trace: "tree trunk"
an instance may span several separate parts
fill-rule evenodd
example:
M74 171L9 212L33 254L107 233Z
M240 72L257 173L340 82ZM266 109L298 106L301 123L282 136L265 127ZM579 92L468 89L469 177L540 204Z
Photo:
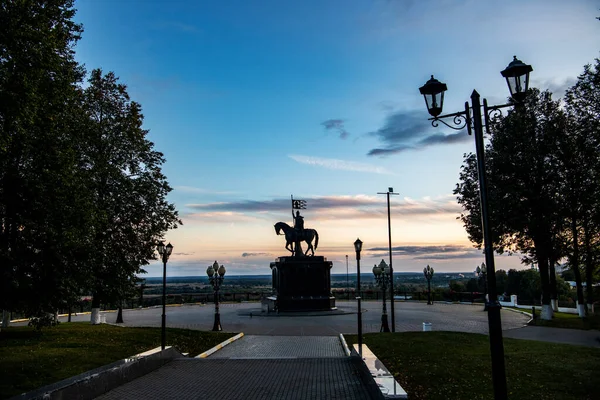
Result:
M553 256L549 256L549 281L550 285L551 305L554 312L558 312L558 297L557 288L556 273L555 266L556 262Z
M120 302L118 309L117 317L116 322L117 323L123 323L123 317L122 302Z
M594 302L593 289L593 257L591 247L591 236L589 224L587 218L584 223L584 234L585 256L586 289L586 294L587 312L590 313L592 312L592 307Z
M573 239L573 250L571 263L571 268L575 276L576 283L577 301L577 308L579 317L584 318L585 316L584 300L582 284L581 279L581 273L579 267L579 250L577 222L576 218L573 218L571 224L572 233Z
M551 320L553 317L553 310L551 304L550 288L549 279L548 257L546 254L547 248L540 249L536 245L539 272L541 281L542 291L542 307L541 318L544 320Z
M91 308L92 306L91 317L91 324L95 325L101 323L100 316L100 301L97 295L95 293L92 298L92 303Z
M2 310L2 321L0 329L1 331L1 328L8 328L10 323L10 311L6 310Z

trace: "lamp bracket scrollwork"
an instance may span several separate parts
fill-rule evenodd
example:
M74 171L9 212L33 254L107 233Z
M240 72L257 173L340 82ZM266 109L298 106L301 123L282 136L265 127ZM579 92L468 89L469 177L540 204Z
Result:
M487 99L483 99L483 104L485 123L486 133L489 134L491 133L490 130L491 121L495 119L503 116L502 108L510 107L514 104L504 104L500 105L488 106Z
M438 127L440 122L446 126L454 130L462 130L467 128L469 135L471 135L471 129L472 121L468 102L465 102L465 111L449 114L444 115L432 118L430 118L433 127ZM448 119L452 117L452 123L450 124L443 120Z

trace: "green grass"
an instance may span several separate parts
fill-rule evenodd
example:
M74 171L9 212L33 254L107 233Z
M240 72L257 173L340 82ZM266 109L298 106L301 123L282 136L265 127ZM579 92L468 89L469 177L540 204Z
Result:
M368 334L364 336L364 341L396 378L409 395L409 399L493 399L489 339L487 335L448 332L408 332L391 334ZM509 398L522 400L561 399L600 399L600 381L596 373L600 368L600 349L504 338L507 381ZM356 343L356 336L347 336L348 343Z
M541 319L540 314L541 310L536 307L536 320L530 322L530 325L573 329L588 330L593 329L600 330L600 315L592 315L585 318L581 318L576 314L555 312L552 320L547 321ZM531 310L529 310L530 314Z
M109 325L91 325L87 323L62 323L58 327L46 329L40 334L29 327L14 327L3 329L0 333L0 398L7 398L52 383L151 349L160 346L160 328L126 328ZM229 333L219 333L167 328L167 345L174 345L182 352L187 352L195 356L234 335Z

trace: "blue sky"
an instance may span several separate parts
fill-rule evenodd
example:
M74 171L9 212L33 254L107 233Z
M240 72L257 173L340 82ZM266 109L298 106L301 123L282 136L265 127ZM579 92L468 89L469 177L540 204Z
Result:
M599 56L600 7L597 1L414 1L408 0L232 1L81 0L76 3L78 21L84 24L84 35L77 47L77 58L90 70L98 67L115 72L128 87L132 98L142 104L150 139L168 160L163 168L174 190L169 196L180 212L185 225L166 235L176 248L169 264L169 275L199 275L216 259L235 274L269 274L268 262L285 253L283 238L276 236L272 225L279 220L291 223L290 195L308 201L304 225L320 231L319 253L334 261L334 273L345 271L345 253L354 259L352 243L358 236L365 242L364 263L369 266L386 254L378 249L387 246L387 219L385 197L376 195L391 186L401 195L392 198L392 223L395 271L420 271L427 263L439 271L472 271L484 258L471 246L456 216L461 212L452 195L464 153L474 151L473 138L448 129L430 127L419 87L433 74L448 85L445 112L458 111L475 88L492 103L504 102L509 91L499 72L516 56L533 67L532 84L561 96L585 65ZM520 267L518 257L497 257L498 268ZM147 267L150 276L161 274L158 264Z

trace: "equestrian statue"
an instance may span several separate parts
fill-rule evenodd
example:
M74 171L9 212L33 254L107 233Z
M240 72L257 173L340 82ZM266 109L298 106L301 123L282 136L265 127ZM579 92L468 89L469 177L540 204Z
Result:
M285 248L297 257L308 255L309 250L311 252L311 256L315 256L313 251L317 249L319 238L318 232L314 229L304 229L304 218L301 216L299 211L296 211L296 215L292 214L294 221L294 227L289 226L286 222L277 222L274 226L277 235L282 235L281 231L285 235L286 243ZM302 241L306 242L308 246L306 253L302 251L301 243ZM302 202L302 200L292 200L294 205L294 202ZM315 241L314 249L312 244L313 238Z

